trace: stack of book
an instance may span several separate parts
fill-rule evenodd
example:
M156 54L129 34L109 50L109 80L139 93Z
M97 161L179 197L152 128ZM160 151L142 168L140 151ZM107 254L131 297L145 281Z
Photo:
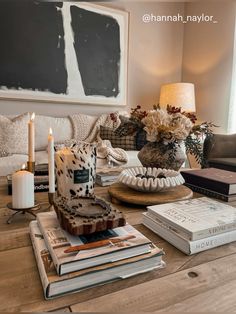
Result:
M212 197L220 199L227 202L234 201L236 200L236 172L233 172L220 169L212 168L203 169L184 171L180 171L185 180L185 185L194 191Z
M72 236L60 227L56 214L52 212L37 214L37 220L30 223L30 234L43 288L46 299L56 297L98 285L104 284L115 280L127 278L145 272L164 267L165 263L162 260L163 251L157 247L148 239L130 225L109 230L85 236Z
M236 208L206 197L201 197L201 198L160 205L156 205L147 207L147 213L143 213L143 224L176 247L185 253L189 255L235 241L236 241Z
M96 174L96 183L101 186L108 186L116 182L120 174L120 171L109 171L107 172L100 172Z

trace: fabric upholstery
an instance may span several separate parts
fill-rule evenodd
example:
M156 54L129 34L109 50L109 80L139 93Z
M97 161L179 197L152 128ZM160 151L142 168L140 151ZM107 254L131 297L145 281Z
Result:
M19 170L22 166L22 165L27 163L28 155L14 154L13 155L8 157L0 158L0 176L5 176L12 173L17 170ZM125 167L130 167L141 166L141 164L137 157L138 151L127 151L128 157L128 161L126 165L125 163ZM48 162L48 157L47 153L44 149L43 151L39 151L35 153L36 163L39 164L43 164ZM99 169L106 168L108 164L107 163L107 159L97 158L97 169Z
M218 168L231 171L236 171L236 134L227 135L223 134L215 134L211 137L207 138L204 142L203 150L204 158L206 162L206 166Z
M78 141L85 141L85 140L90 134L91 133L98 118L96 116L92 116L83 114L76 114L69 116L73 129L73 138L77 140Z
M60 117L53 117L40 115L36 115L35 118L35 150L38 151L45 149L46 149L48 142L48 138L49 128L51 127L52 129L55 143L61 143L72 138L73 131L70 119L67 117L62 118Z
M136 148L136 142L135 135L121 136L121 137L117 135L114 133L114 129L106 127L101 126L100 129L100 135L101 139L105 140L109 140L114 148L118 147L123 149L126 150L135 150Z
M28 122L30 118L28 113L18 116L13 119L12 120L4 116L0 116L0 145L2 153L1 157L2 157L13 154L27 154L28 150Z

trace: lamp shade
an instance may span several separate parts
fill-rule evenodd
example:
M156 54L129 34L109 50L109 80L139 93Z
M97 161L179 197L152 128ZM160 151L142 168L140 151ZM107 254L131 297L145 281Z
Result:
M165 107L169 105L177 107L181 107L183 111L190 112L194 112L196 111L195 104L195 99L194 84L190 83L171 83L173 84L168 84L162 85L160 94L160 98L159 103L161 107Z

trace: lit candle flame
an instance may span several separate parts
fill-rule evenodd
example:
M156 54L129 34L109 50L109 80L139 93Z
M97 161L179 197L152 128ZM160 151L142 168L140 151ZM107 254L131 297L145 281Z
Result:
M33 112L31 115L30 120L33 121L34 121L35 117L35 113Z
M21 170L25 170L26 169L26 165L24 163L21 168Z
M52 135L53 134L52 129L50 126L49 131L49 135Z

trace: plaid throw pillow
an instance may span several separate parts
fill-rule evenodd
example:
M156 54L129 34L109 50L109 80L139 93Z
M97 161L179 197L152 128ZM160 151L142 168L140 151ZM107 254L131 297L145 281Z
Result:
M136 142L135 135L123 136L121 137L115 134L114 129L106 127L101 126L100 129L100 135L101 139L105 140L109 140L114 148L118 147L123 149L126 150L136 150Z

